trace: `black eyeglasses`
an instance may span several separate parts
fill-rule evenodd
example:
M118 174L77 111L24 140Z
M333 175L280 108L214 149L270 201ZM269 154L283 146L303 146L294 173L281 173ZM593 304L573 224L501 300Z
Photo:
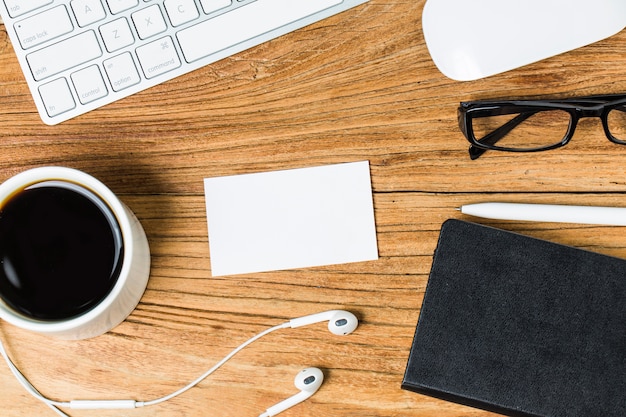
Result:
M586 117L599 117L602 121L605 134L610 141L617 144L626 145L626 94L550 100L469 101L460 103L458 114L460 128L471 145L468 151L472 160L477 159L487 150L495 150L517 152L532 152L553 149L566 145L572 138L579 119Z

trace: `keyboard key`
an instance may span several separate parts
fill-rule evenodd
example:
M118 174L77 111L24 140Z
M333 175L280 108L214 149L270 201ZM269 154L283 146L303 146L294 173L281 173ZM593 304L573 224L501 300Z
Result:
M139 36L142 39L146 39L160 33L164 32L167 28L166 24L158 5L153 5L132 14L132 19Z
M137 48L137 56L146 78L153 78L157 76L181 66L180 60L170 37L168 36Z
M50 117L53 117L73 109L76 107L71 91L66 79L62 77L46 84L41 85L39 88L39 92L46 109L46 111Z
M99 57L103 55L94 31L87 31L27 55L26 57L35 80L39 81Z
M199 13L193 0L165 0L164 5L172 26L176 27L194 20L199 17Z
M106 48L108 52L113 52L130 45L134 43L134 37L129 24L126 18L120 18L116 20L100 26L99 30Z
M104 61L104 65L105 71L114 91L120 91L139 83L141 79L138 73L132 57L128 51L122 54Z
M74 27L65 6L58 6L18 22L14 26L22 47L28 49L46 42L72 31Z
M138 0L107 0L108 5L110 10L112 14L117 14L135 7L139 4Z
M205 14L209 14L215 11L222 9L231 5L233 1L229 0L201 0L202 7Z
M83 27L106 18L106 13L100 0L71 0L71 6L79 26Z
M71 75L71 79L77 94L78 98L82 104L86 104L90 102L106 96L108 93L107 89L102 77L100 70L97 65L91 66L76 72Z
M258 0L177 32L177 35L185 60L190 63L231 46L248 40L258 35L288 24L335 5L340 4L343 0L312 0L308 1L286 0ZM280 13L275 12L280 9Z
M7 9L10 16L14 18L35 10L46 5L51 4L54 0L4 0Z

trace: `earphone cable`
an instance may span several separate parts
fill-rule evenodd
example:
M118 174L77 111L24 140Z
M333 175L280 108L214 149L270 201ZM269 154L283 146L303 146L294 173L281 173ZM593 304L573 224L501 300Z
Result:
M184 387L166 396L149 401L117 400L104 401L94 400L85 400L65 402L59 402L51 400L42 395L28 380L19 370L9 357L1 340L0 341L0 355L2 355L9 368L18 381L32 396L41 401L62 417L69 417L59 409L59 407L80 408L93 408L89 405L94 405L94 408L118 408L115 404L125 403L133 406L124 408L136 408L154 405L167 401L187 391L196 386L202 381L217 370L240 351L262 337L277 330L291 328L290 321L285 323L272 327L263 331L252 337L237 347L210 369L199 377ZM111 407L106 407L108 403ZM100 406L95 406L96 404L100 404Z

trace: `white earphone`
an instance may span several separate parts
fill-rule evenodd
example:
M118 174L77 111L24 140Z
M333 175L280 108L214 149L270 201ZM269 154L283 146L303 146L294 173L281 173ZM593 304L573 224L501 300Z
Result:
M347 311L339 310L332 310L301 317L290 320L290 327L295 328L320 322L328 321L328 328L330 332L336 335L346 335L351 333L358 327L358 320L355 315Z
M0 353L7 363L11 371L23 387L33 396L47 405L60 416L69 417L59 409L61 408L80 409L126 409L143 407L162 403L181 394L194 387L214 372L241 350L260 338L277 330L289 328L296 328L321 322L328 321L328 328L334 335L346 335L351 333L358 327L358 320L354 314L343 310L332 310L296 318L268 329L254 336L236 348L217 364L195 380L172 394L150 401L122 400L74 400L67 402L62 402L51 400L45 397L31 384L10 359L1 341L0 342ZM306 368L297 375L294 382L300 392L293 396L269 408L258 417L271 417L311 397L320 387L324 378L322 371L317 368Z
M258 417L272 417L304 401L313 395L319 389L323 382L324 376L320 369L312 367L313 368L306 368L296 375L294 382L296 388L300 390L300 392L277 404L269 408Z

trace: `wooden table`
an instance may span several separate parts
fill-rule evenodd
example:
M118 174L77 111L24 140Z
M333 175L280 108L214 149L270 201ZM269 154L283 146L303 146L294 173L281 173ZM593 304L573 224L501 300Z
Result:
M285 412L282 416L479 417L494 415L399 389L421 305L440 225L448 218L466 218L454 209L462 204L485 201L507 201L626 206L626 148L607 142L598 120L584 119L570 145L558 150L532 154L489 152L475 162L468 159L467 144L456 124L456 109L460 100L533 96L557 97L626 92L626 32L587 47L507 73L479 81L462 83L445 78L436 68L428 55L420 23L424 1L372 0L367 4L51 128L40 121L3 26L0 31L0 181L35 166L64 165L84 170L107 184L137 215L146 230L153 254L151 280L137 310L122 324L104 336L82 341L61 341L25 332L2 322L0 329L11 356L36 387L48 396L59 400L130 398L147 400L168 394L200 375L235 347L258 332L294 317L334 308L351 309L361 320L357 332L344 338L332 336L322 324L274 333L250 346L198 387L163 405L129 411L71 411L70 416L205 416L226 417L257 416L266 408L296 393L292 377L305 366L319 366L326 374L325 384L313 398ZM214 278L211 274L202 178L356 161L370 160L380 260L370 262ZM478 222L626 259L626 234L621 227L474 220ZM0 368L0 404L6 417L55 415L48 408L27 395L3 364Z

